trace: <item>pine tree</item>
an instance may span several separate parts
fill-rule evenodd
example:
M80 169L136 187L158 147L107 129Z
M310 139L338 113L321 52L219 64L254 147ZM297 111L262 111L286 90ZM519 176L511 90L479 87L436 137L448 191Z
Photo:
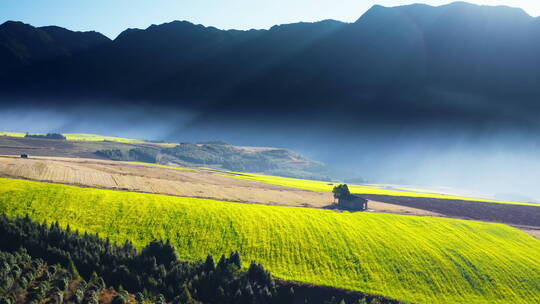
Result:
M210 271L214 271L216 266L215 263L214 259L212 255L208 255L206 259L204 267L205 271L209 272Z
M180 304L193 304L194 302L194 301L190 292L188 288L184 285L182 289L182 291L179 296L175 299L175 303Z
M80 280L81 278L81 277L74 263L73 264L73 260L70 260L69 265L69 270L73 277L74 278Z
M230 261L240 269L241 269L242 263L240 255L238 251L236 251L230 255Z

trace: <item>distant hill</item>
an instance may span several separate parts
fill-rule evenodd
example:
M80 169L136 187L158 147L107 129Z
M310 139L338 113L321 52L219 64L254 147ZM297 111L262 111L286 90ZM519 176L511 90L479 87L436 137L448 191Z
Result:
M480 6L460 2L438 7L417 4L390 8L376 5L355 22L349 24L331 20L275 26L268 30L227 31L180 21L151 26L146 29L128 29L112 41L97 33L78 33L55 27L36 28L18 22L7 22L0 26L0 61L7 64L0 82L4 95L47 98L86 98L115 98L118 104L138 102L158 106L209 111L216 116L239 112L260 116L275 113L324 113L331 122L338 119L420 122L464 122L473 124L514 122L525 124L523 117L540 111L535 105L540 96L540 88L537 84L540 74L540 21L515 8ZM503 107L507 109L503 114L494 107Z
M197 144L183 143L171 148L165 148L160 151L159 158L161 162L171 162L183 165L215 167L232 171L249 172L263 172L283 176L306 178L321 178L328 174L328 168L322 163L309 160L296 153L285 149L256 147L241 147L229 145L215 144Z
M210 168L244 172L254 172L291 177L320 179L328 177L329 172L327 166L323 163L310 160L296 153L286 149L267 147L252 147L236 146L218 142L213 142L201 144L183 143L157 143L141 140L97 135L93 134L63 134L64 138L56 139L46 135L29 135L24 133L0 132L0 155L17 155L25 153L34 156L50 156L96 158L126 161L134 161L167 165L175 165Z

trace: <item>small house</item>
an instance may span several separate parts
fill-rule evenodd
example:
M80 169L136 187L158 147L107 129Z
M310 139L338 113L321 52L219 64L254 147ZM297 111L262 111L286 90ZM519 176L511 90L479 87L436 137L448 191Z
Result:
M368 206L368 200L360 196L351 194L343 197L338 198L338 205L340 209L358 211L363 211L367 210Z

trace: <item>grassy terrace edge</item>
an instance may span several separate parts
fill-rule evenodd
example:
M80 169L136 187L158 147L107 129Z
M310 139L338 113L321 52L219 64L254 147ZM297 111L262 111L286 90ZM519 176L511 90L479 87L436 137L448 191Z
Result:
M334 186L340 183L325 181L309 180L285 177L267 175L250 173L224 171L218 175L239 179L253 181L312 191L317 192L331 192ZM424 198L447 199L472 201L492 203L507 204L530 206L540 207L540 204L492 200L486 199L450 195L419 192L404 190L394 190L382 188L377 186L348 184L351 193L357 194L387 195L392 196L419 197Z
M177 247L180 258L188 260L202 259L209 253L216 255L238 250L246 261L255 260L263 264L279 278L307 283L345 288L417 303L540 303L540 241L506 225L437 218L365 213L339 213L328 210L243 204L200 199L87 188L11 179L0 179L0 212L12 216L29 214L36 221L59 221L63 226L70 224L71 228L99 234L122 244L127 238L140 248L153 239L169 239Z

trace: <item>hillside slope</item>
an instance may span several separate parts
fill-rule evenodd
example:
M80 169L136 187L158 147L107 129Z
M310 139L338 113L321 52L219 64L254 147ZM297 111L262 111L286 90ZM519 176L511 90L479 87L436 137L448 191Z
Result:
M25 137L25 133L7 132L0 132L0 155L19 155L24 153L33 156L81 157L85 158L106 159L122 161L136 161L169 165L176 165L196 167L204 167L229 170L261 173L304 178L328 178L329 170L325 164L305 158L297 153L283 148L264 147L237 146L224 143L177 143L157 142L135 139L91 134L63 133L67 140L57 140Z
M354 289L419 303L536 303L540 301L540 242L517 230L504 225L434 218L360 213L339 213L327 210L237 204L206 200L82 188L26 181L0 179L0 211L10 216L29 214L35 220L59 221L63 225L109 237L116 242L133 241L135 245L142 246L154 238L169 239L177 248L181 258L190 259L204 258L208 252L217 255L236 250L240 251L246 260L256 260L265 264L276 276L287 279Z
M252 203L310 207L325 207L333 201L332 195L328 193L320 193L299 189L295 189L250 181L239 180L217 175L213 170L177 167L139 163L72 158L42 157L31 156L28 160L17 157L0 157L0 177L6 177L98 188L170 195L188 197L207 198L228 201Z

